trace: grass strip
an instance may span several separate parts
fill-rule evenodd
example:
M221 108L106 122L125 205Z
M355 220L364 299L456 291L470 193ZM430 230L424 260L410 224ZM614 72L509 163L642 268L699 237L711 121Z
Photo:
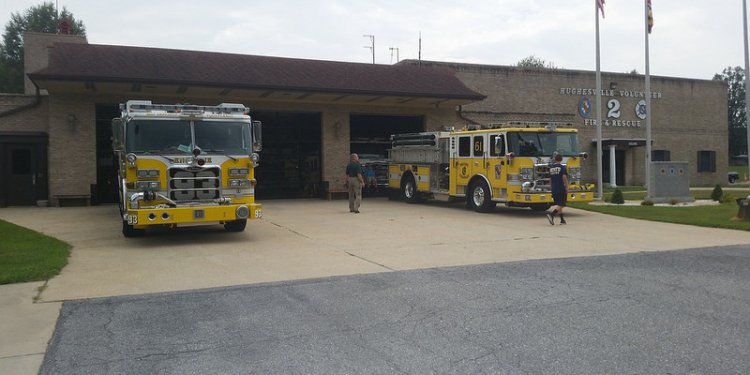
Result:
M0 219L0 284L5 284L46 280L58 274L68 261L71 246L64 242L23 227L4 221Z
M735 220L738 209L737 203L726 203L714 205L688 206L635 206L613 205L597 205L585 203L574 203L570 207L596 212L630 218L637 219L717 228L721 228L750 231L750 220Z

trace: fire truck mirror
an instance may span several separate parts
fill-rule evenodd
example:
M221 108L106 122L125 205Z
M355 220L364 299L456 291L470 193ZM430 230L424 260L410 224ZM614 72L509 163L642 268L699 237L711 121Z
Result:
M116 118L112 120L112 140L113 150L116 152L120 152L124 149L122 120L120 118Z
M253 151L258 152L262 151L262 123L259 121L252 121Z
M505 155L505 149L504 138L502 135L498 135L495 139L494 146L495 155L499 156L500 157Z

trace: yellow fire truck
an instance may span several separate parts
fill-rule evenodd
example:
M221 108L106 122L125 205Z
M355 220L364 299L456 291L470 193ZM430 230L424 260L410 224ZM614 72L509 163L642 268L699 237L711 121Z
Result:
M120 207L123 235L127 237L137 236L147 228L158 226L175 227L185 225L220 223L229 232L240 232L245 230L247 219L259 219L262 215L262 205L255 202L255 169L258 165L261 148L261 123L250 118L248 109L244 105L224 103L217 106L163 105L134 100L120 105L121 117L113 119L113 146L119 165L118 175Z
M561 154L568 171L569 185L568 202L592 201L594 185L583 183L581 173L582 163L587 157L586 153L579 152L577 130L572 128L562 128L563 124L511 122L486 129L475 128L458 131L444 131L391 135L391 148L389 152L389 186L392 196L397 196L410 203L418 202L423 199L454 200L465 200L468 207L479 212L490 212L498 202L508 206L529 207L534 210L547 210L552 204L549 168L554 154Z

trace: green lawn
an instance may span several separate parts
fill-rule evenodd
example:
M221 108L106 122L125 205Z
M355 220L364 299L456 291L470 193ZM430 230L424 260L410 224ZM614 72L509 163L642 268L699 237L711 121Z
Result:
M33 281L46 280L58 274L67 263L70 252L70 245L64 242L28 229L0 220L0 259L0 284L6 284Z
M723 189L724 194L729 202L716 205L684 206L652 206L600 205L581 203L571 204L571 207L608 214L625 217L646 220L684 224L708 227L723 228L750 231L750 220L739 220L735 219L738 209L735 198L745 198L748 194L747 190L736 191ZM642 201L647 193L642 189L623 189L623 195L626 200ZM691 189L691 195L697 199L710 199L712 189ZM605 201L609 201L613 189L605 189Z

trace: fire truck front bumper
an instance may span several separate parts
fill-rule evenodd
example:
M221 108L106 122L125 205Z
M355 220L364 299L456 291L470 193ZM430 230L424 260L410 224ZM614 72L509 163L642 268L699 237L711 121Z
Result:
M511 194L513 202L520 205L553 203L553 200L551 192L515 192ZM593 191L583 190L579 191L568 191L567 203L578 202L588 202L593 201L594 195Z
M244 204L238 204L207 206L198 206L176 207L129 209L123 215L123 220L130 225L137 229L141 229L156 225L176 226L199 225L204 224L223 223L237 220L254 219L260 219L262 216L262 204L256 203L248 203Z

